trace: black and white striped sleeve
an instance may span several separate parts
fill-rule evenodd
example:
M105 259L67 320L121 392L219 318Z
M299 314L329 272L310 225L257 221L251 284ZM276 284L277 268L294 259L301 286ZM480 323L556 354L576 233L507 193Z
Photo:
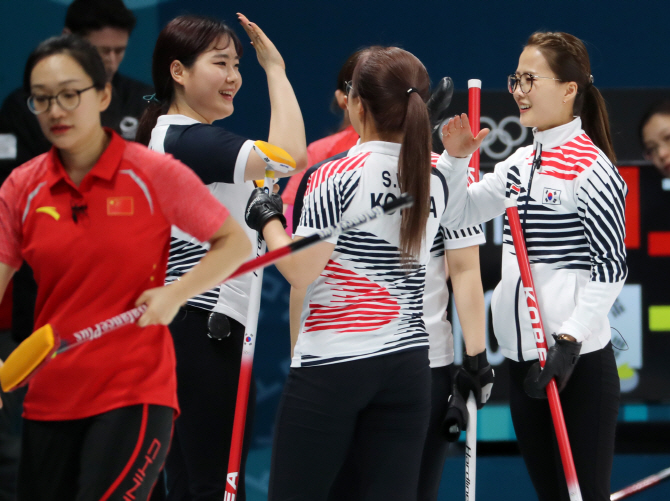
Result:
M441 228L444 236L444 245L447 250L454 250L472 246L485 244L486 240L483 229L478 225L466 228L454 230L452 230L445 228Z
M625 243L625 197L627 190L625 183L613 165L601 154L593 165L581 174L576 191L578 210L590 248L591 268L590 280L582 290L572 315L561 326L558 332L571 335L581 342L588 338L601 327L613 304L623 287L627 272Z
M590 248L591 270L591 281L609 283L624 281L627 274L625 240L625 199L627 188L625 183L614 166L600 154L594 164L582 174L576 194L578 210Z
M359 176L357 172L348 172L341 175L328 176L324 179L320 176L311 175L307 187L307 193L304 198L304 203L299 225L295 233L299 236L308 236L318 230L340 223L343 214L349 205L358 185ZM336 243L338 237L332 237L329 242ZM317 186L309 186L313 183Z

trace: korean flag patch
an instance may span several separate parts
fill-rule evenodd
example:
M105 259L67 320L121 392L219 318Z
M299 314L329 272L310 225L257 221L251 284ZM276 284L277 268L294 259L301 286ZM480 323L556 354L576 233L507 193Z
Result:
M557 190L549 188L544 188L543 194L543 198L542 205L560 205L561 203L560 198L561 190Z

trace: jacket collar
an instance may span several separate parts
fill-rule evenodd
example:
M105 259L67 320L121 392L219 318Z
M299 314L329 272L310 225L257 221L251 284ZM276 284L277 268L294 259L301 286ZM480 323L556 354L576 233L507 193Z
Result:
M536 145L538 144L542 145L542 150L547 150L559 146L584 133L582 129L581 117L575 117L572 121L566 124L543 131L538 131L537 128L533 128L535 150L537 149Z
M87 174L79 188L81 190L85 188L84 182L90 177L95 177L108 181L112 179L119 167L125 150L125 142L116 132L109 128L105 128L106 133L110 136L110 141L106 148L94 166ZM66 172L56 148L52 147L49 153L50 161L49 172L47 176L47 185L50 188L60 181L63 180L72 184L68 175Z
M382 141L370 141L363 143L359 143L350 149L347 156L351 157L366 152L383 154L398 157L400 153L401 145L402 144Z
M166 114L158 117L156 125L157 127L161 126L178 125L191 125L201 123L203 123L199 121L181 114Z

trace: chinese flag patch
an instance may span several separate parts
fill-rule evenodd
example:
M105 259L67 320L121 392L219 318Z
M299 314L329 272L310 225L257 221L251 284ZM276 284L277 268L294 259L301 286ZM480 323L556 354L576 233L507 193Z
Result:
M114 216L126 216L133 215L134 211L134 201L132 196L127 196L123 197L107 197L107 215Z

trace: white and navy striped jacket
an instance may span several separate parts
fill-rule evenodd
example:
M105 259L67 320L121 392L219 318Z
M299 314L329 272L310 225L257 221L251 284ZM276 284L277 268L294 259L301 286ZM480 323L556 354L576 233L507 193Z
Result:
M518 207L531 265L536 290L549 346L553 344L551 333L566 333L583 342L582 353L588 353L604 347L611 338L607 314L623 286L627 273L625 244L625 199L627 188L617 169L581 128L581 119L575 118L572 122L546 131L534 131L534 144L518 150L506 160L496 165L494 172L466 189L468 159L456 159L443 153L437 168L444 173L450 188L449 211L463 215L457 223L460 228L483 222L504 213L504 200L510 196L510 189L519 193ZM493 328L503 354L510 359L522 361L538 358L525 298L521 289L519 269L508 224L505 219L503 250L502 278L492 297Z
M449 225L445 209L448 195L443 176L435 169L431 169L431 209L418 266L408 269L401 267L399 244L400 212L396 211L330 240L336 247L322 274L308 287L303 305L299 335L294 351L292 367L302 367L336 363L377 356L410 349L428 349L429 341L423 317L426 266L430 258L430 248L442 224ZM317 230L334 224L346 217L355 215L397 197L400 193L397 173L400 144L374 141L360 144L350 149L346 157L324 164L309 177L300 223L295 233L300 236L308 236Z
M155 151L172 155L192 169L207 186L211 193L229 209L231 215L242 227L251 241L256 241L255 233L244 223L244 211L249 197L254 188L253 182L244 179L248 157L254 142L219 127L201 123L182 114L160 115L152 132L149 148ZM204 310L222 313L245 325L247 316L252 275L247 274L225 282L188 300L187 304ZM209 243L200 241L176 227L173 227L166 276L166 284L172 283L191 270L202 258L209 248ZM250 257L256 257L253 252Z

